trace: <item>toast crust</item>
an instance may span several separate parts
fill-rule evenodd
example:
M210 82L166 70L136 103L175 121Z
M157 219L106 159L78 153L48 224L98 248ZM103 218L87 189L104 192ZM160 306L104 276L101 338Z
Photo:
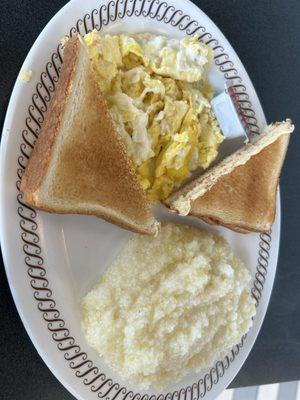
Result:
M24 201L31 206L49 212L65 214L79 214L94 215L136 232L156 235L159 229L159 224L153 216L150 205L145 192L140 185L134 167L128 155L124 144L111 119L107 105L101 94L94 77L86 51L78 36L74 36L67 43L64 53L64 62L59 81L39 136L31 155L21 183L21 190L24 194ZM80 83L80 90L79 103L80 114L71 112L76 99L72 93ZM79 71L82 67L83 78L79 80ZM69 109L72 118L66 118ZM64 136L62 132L66 131L71 132Z
M200 218L206 223L210 225L222 225L222 226L227 228L238 233L246 234L251 232L251 231L244 229L231 225L226 225L222 223L220 223L220 221L213 219L215 218L205 217L202 216L198 218Z
M52 99L38 138L30 156L28 164L22 178L20 189L23 193L25 202L37 208L38 204L38 200L36 197L37 192L47 172L51 157L53 146L61 123L63 112L69 97L76 70L76 65L79 52L79 43L75 37L69 40L64 52L64 62L59 81L54 95Z
M124 219L123 221L122 216L118 216L110 215L108 211L103 212L86 210L82 211L75 208L74 209L70 208L66 210L60 210L42 205L41 207L39 204L36 205L25 202L30 206L35 208L35 209L53 214L67 214L80 215L95 216L108 222L127 230L137 233L151 235L155 236L159 233L161 228L159 223L155 220L154 220L153 224L149 224L149 226L141 226L137 224L130 220Z

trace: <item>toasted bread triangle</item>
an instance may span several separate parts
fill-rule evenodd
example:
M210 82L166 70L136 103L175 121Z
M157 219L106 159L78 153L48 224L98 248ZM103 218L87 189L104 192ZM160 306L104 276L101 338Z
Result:
M233 230L244 233L253 231L264 232L270 229L275 217L276 195L276 190L281 169L285 156L289 140L289 134L285 134L279 138L273 143L265 148L259 153L249 159L246 164L239 166L230 173L224 176L208 191L202 196L192 202L190 214L198 217L213 225L221 225Z
M287 120L283 122L270 125L266 127L265 131L261 134L253 141L226 158L222 161L208 170L188 184L174 193L164 203L174 211L182 215L188 215L191 211L193 202L200 198L214 187L219 181L223 180L225 176L234 172L236 168L245 165L253 157L257 155L266 148L270 146L284 135L286 138L279 141L275 148L282 146L283 151L275 151L273 155L274 157L273 162L280 167L276 171L277 175L271 174L270 179L274 179L276 187L288 143L289 135L295 129L290 120ZM260 165L261 170L257 169L257 173L261 173L268 164L263 162L264 158L258 157L262 161ZM266 176L264 176L265 181L263 186L260 187L262 195L265 196L265 188L268 188ZM236 205L232 203L231 207L234 209ZM268 153L271 159L271 154L269 149ZM248 195L247 191L244 196ZM257 164L253 163L254 167Z
M36 144L31 155L21 183L21 190L24 194L25 202L29 205L49 212L60 213L88 214L98 216L131 230L142 233L157 234L159 225L153 216L145 192L140 185L132 163L127 154L126 149L111 119L108 108L95 81L88 55L77 35L67 42L64 52L64 62L59 82Z
M223 176L213 187L202 196L192 202L190 214L201 218L211 224L225 226L233 230L244 233L252 231L264 232L270 229L275 217L276 194L276 190L280 173L285 156L289 140L289 134L285 134L278 138L276 141L265 148L259 153L248 160L245 164L238 167L228 174Z

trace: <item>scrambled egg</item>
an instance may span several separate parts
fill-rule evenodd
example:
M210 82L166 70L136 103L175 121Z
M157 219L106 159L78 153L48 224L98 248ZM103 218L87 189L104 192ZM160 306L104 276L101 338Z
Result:
M219 126L211 108L210 101L212 94L210 87L206 80L206 71L212 59L212 52L210 48L199 41L197 37L190 39L171 39L150 34L137 34L130 36L125 34L100 36L95 29L84 37L99 86L108 104L111 115L133 161L139 180L151 201L163 200L198 168L207 168L216 157L219 146L223 139Z

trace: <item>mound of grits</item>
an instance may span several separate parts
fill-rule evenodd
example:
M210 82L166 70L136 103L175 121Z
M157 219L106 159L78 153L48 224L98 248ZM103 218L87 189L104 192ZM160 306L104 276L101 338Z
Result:
M209 366L239 341L250 328L255 311L254 301L249 293L250 274L221 236L183 225L165 224L157 237L135 235L125 246L102 277L100 281L82 300L83 329L88 343L104 358L105 362L125 380L146 389L151 385L162 388L179 380L190 372L197 371Z

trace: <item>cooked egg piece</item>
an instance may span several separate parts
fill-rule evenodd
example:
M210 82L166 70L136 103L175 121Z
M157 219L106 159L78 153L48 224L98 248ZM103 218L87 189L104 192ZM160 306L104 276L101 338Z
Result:
M186 180L196 168L207 168L217 155L218 148L223 139L216 119L209 104L212 94L211 88L206 79L206 71L212 59L212 50L196 38L172 39L160 35L144 34L101 35L95 30L85 36L84 40L88 50L100 89L107 101L114 122L124 142L135 167L140 182L151 201L164 200L172 191Z
M202 77L208 64L210 64L213 58L212 51L209 47L199 41L196 35L191 39L184 38L180 40L178 39L170 39L162 36L158 36L147 34L142 34L136 37L142 49L150 60L150 65L153 71L159 75L189 82L194 82L199 81Z

